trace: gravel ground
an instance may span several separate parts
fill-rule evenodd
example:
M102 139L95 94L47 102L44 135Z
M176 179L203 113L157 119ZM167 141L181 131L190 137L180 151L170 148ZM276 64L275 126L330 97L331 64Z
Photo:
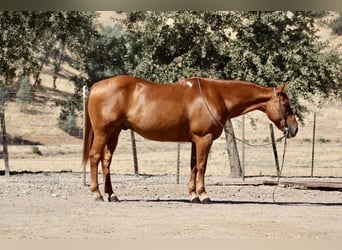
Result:
M275 178L248 178L244 181L209 175L206 180L207 189L213 201L210 205L188 203L187 177L182 177L177 185L175 175L145 175L137 177L130 175L112 175L113 187L121 202L117 203L99 202L94 201L88 187L83 185L82 173L68 172L43 172L41 173L18 173L8 177L0 176L0 239L155 239L160 238L177 239L186 238L247 239L341 239L342 231L342 191L324 191L295 188L277 187L275 195L277 203L272 201L273 186L259 185L262 180ZM324 181L342 181L341 178L324 178Z

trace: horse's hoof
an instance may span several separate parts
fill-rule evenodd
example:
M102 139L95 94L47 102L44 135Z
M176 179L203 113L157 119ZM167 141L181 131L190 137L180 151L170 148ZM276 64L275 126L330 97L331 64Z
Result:
M120 202L120 200L116 197L118 196L110 196L109 198L108 196L108 201L111 202Z
M192 199L189 201L192 203L198 204L202 202L200 200L199 197L196 197Z
M211 200L209 197L204 199L200 202L203 204L211 204Z

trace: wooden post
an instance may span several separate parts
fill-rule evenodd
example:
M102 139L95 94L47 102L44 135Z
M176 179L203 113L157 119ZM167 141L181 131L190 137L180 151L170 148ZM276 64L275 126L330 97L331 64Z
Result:
M237 148L233 126L231 122L231 120L228 120L224 129L225 134L226 138L227 149L230 165L231 172L229 177L232 178L238 178L242 176L242 173L240 159Z
M245 117L243 114L242 119L242 142L243 140L242 147L242 179L244 182L245 178L245 142L244 144L245 140Z
M312 154L311 169L311 177L313 177L314 166L314 162L315 146L315 138L316 122L316 112L314 112L313 130L312 148Z
M86 108L87 92L87 86L83 86L83 94L82 98L83 112L83 140L85 137L85 129L86 113ZM86 163L83 167L83 183L85 187L86 185Z
M270 126L270 131L272 143L272 147L273 149L275 161L276 167L277 177L281 176L280 175L280 172L278 156L277 151L275 140L274 133L273 125L271 123Z
M136 146L136 142L134 132L133 130L130 130L131 134L132 151L133 155L134 169L135 176L139 176L138 166L137 151Z
M179 184L180 167L180 144L178 141L177 146L177 168L176 183Z
M0 116L1 132L0 137L1 135L0 141L3 145L3 152L0 156L4 158L5 166L5 176L10 176L9 159L8 155L7 138L6 134L5 115L5 111L3 107L0 107Z

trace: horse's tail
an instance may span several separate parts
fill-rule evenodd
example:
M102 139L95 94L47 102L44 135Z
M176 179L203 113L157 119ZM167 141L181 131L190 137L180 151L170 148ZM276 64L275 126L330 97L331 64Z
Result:
M85 121L84 126L85 126L84 130L83 147L83 155L82 164L85 165L86 165L89 159L89 154L93 141L94 134L93 131L89 116L87 104L86 103L85 112Z

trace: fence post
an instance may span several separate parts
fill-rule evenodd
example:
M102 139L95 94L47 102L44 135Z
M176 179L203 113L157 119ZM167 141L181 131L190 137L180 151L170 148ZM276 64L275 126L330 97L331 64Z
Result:
M0 106L0 116L1 132L0 137L1 135L0 141L3 145L3 153L0 155L2 159L2 155L3 156L5 164L5 176L10 176L9 159L8 155L7 138L6 134L5 115L5 110L4 108Z
M314 162L315 146L315 138L316 122L316 112L314 112L313 130L312 148L312 154L311 169L311 177L313 177L314 166Z
M245 143L242 143L242 179L244 182L245 178ZM245 142L245 115L243 115L242 118L242 141Z
M226 139L226 144L230 166L231 172L229 176L231 178L237 178L242 176L242 172L239 154L237 148L234 130L233 127L231 120L228 120L224 129L224 131Z
M83 112L83 140L85 136L85 129L86 113L86 108L87 92L87 86L83 86L83 94L82 98ZM83 167L83 183L85 187L86 185L86 163Z
M177 168L176 179L176 183L179 184L180 167L180 144L178 141L177 146Z
M280 171L278 157L276 145L275 141L273 125L271 123L270 125L270 131L272 143L272 146L275 160L277 176L278 178L280 175Z

